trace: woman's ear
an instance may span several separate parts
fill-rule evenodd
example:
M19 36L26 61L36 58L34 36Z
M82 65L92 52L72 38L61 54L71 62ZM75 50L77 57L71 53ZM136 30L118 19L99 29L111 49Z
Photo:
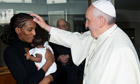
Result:
M16 26L15 31L17 34L20 34L20 30L21 32L20 28L17 28Z

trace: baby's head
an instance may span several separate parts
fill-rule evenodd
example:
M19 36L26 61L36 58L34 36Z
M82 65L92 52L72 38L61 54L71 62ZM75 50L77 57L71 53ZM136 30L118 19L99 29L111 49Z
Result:
M32 43L33 47L44 47L44 42L45 42L43 38L39 35L36 35L33 40Z

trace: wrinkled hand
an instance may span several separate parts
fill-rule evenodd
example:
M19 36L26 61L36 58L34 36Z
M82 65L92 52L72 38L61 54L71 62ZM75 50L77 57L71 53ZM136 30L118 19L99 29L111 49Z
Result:
M42 81L38 84L51 84L49 83L53 81L53 77L50 75L47 76L43 78L45 79L41 80Z
M42 17L34 13L29 14L32 16L33 16L34 19L32 20L35 22L42 28L48 31L49 32L51 27L48 25L46 23Z
M57 62L58 61L62 63L62 65L66 65L68 62L70 57L67 53L67 55L61 55L57 58Z

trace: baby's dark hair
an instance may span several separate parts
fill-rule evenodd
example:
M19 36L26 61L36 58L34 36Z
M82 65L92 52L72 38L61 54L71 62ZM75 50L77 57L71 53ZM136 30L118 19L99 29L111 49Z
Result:
M3 42L7 44L11 44L11 42L12 42L18 37L16 31L15 33L15 29L16 27L21 28L27 23L25 22L31 19L33 19L33 17L28 14L24 13L18 13L20 14L16 14L11 18L9 26L7 29L0 37Z
M41 35L36 35L33 40L32 43L33 46L36 47L39 45L44 45L44 41L45 42Z

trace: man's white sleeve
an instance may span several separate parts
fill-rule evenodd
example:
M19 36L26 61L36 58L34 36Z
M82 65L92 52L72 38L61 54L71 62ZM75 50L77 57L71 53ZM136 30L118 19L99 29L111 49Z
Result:
M53 28L52 32L51 30L50 42L65 46L65 47L69 47L71 50L73 62L77 65L79 65L86 57L88 53L87 53L89 49L89 47L93 39L92 38L89 31L84 33L85 34L81 34L77 32L74 33L58 29L59 28Z

